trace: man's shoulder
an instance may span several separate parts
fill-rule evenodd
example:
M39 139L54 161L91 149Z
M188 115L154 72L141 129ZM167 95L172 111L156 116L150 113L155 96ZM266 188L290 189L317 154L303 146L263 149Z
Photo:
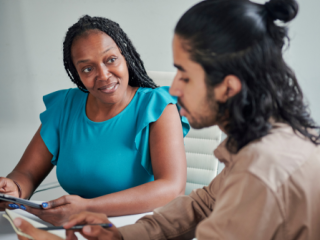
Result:
M289 179L295 178L295 172L302 168L308 161L314 160L314 158L318 158L318 162L320 162L320 158L315 153L320 151L320 147L315 145L309 140L295 133L289 125L281 124L272 129L269 134L254 142L249 144L241 150L237 156L237 160L235 164L235 168L245 168L245 170L254 175L261 180L274 191L275 191ZM308 171L320 171L320 164L317 164L314 169L308 169Z

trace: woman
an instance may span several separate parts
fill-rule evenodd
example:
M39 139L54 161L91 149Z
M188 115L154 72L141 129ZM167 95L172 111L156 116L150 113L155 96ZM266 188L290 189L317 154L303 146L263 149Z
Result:
M47 110L40 115L41 125L15 169L5 178L0 178L0 192L23 198L29 198L37 187L56 164L57 168L57 177L60 184L70 195L43 204L44 210L26 209L52 224L58 225L65 221L72 214L85 210L104 213L110 216L146 212L163 205L184 192L186 177L186 159L184 151L183 137L190 130L186 120L181 120L176 105L176 99L170 96L167 88L156 88L155 84L147 75L142 62L131 42L118 24L105 18L84 16L68 30L63 44L64 66L71 79L79 88L63 90L44 96L44 100ZM1 208L17 206L2 202Z

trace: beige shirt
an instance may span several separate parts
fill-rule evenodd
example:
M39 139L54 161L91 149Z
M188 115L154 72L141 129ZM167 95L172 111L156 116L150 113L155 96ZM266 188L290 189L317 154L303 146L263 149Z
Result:
M208 186L194 191L188 196L180 196L165 206L155 210L154 215L144 217L135 224L119 228L122 235L125 240L137 239L141 240L154 239L191 239L195 236L198 240L211 239L246 240L250 239L259 240L273 239L277 240L320 239L320 148L304 138L294 134L290 126L284 124L276 123L270 133L266 136L245 146L237 154L233 155L226 150L224 141L213 153L221 162L225 163L225 168Z

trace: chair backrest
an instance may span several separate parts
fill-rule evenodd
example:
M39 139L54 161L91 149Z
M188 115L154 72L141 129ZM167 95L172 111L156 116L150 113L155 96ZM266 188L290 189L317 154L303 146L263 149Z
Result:
M218 145L221 141L221 133L220 129L216 126L211 127L199 130L191 129L187 136L185 138L185 148L187 160L187 180L185 193L186 195L190 194L193 189L200 188L206 185L208 185L217 174L218 172L218 160L213 156L213 151ZM166 72L148 71L147 73L151 79L153 79L156 84L162 86L170 86L174 77L175 73L171 72Z

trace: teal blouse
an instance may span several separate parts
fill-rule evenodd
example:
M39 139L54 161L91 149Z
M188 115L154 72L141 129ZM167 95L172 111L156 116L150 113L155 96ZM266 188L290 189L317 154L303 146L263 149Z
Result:
M154 180L151 162L149 144L149 124L156 121L161 115L167 104L177 104L177 98L170 95L168 91L170 87L160 87L155 89L147 88L139 88L131 101L125 109L113 118L103 122L93 122L86 115L85 108L88 94L76 89L59 90L43 97L47 110L40 114L40 119L42 123L41 136L48 149L53 156L51 161L56 167L57 179L64 190L70 194L74 194L86 198L92 198L120 191L140 185ZM188 132L190 127L185 117L181 117L182 128L184 137Z

